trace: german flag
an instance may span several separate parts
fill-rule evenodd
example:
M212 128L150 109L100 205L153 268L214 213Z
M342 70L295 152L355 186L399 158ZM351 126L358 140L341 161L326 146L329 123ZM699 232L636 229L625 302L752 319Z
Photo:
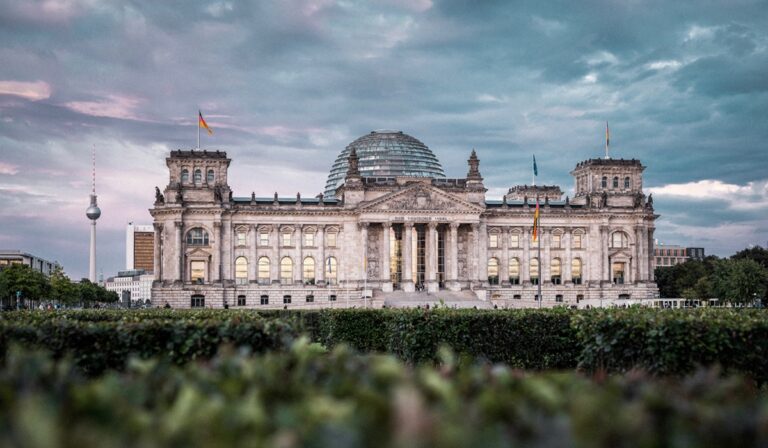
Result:
M540 211L538 198L537 196L536 202L536 206L534 215L533 230L533 241L537 241L539 232L539 227Z
M199 112L199 122L198 120L199 127L204 129L207 131L208 135L212 135L213 133L212 129L208 126L202 115L200 111Z

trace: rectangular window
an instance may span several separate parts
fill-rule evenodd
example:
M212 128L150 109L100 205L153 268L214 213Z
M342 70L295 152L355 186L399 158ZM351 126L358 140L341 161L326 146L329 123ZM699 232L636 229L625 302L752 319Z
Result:
M292 244L292 234L290 233L283 233L281 234L282 238L282 246L291 246Z
M191 297L191 308L204 308L205 304L205 299L203 295L194 295L192 296Z
M241 246L245 246L246 244L246 236L247 236L246 232L242 231L238 231L236 235L236 245Z
M561 248L561 235L557 234L553 234L555 235L552 235L551 247L557 249Z
M284 295L283 298L283 303L286 304L290 304L292 299L290 295Z
M329 297L329 301L334 302L337 300L337 296L335 295L330 295Z
M245 306L246 304L246 296L244 295L239 295L237 298L237 306Z
M260 298L260 304L263 305L268 305L269 303L269 299L268 295L261 295Z
M314 247L315 245L315 234L313 233L305 233L304 236L304 246L307 247Z
M513 300L521 300L521 295L517 294L513 295Z
M556 295L555 297L555 301L558 302L563 302L563 295Z
M518 234L511 234L510 237L510 248L519 248L520 246L520 238Z
M206 265L205 261L191 261L190 266L190 280L194 283L201 283L205 281L205 275Z
M576 234L572 235L572 248L577 249L583 248L582 247L582 235L580 234Z
M336 247L337 243L337 233L333 232L326 234L326 245L329 247Z
M262 246L268 246L269 244L269 233L267 232L261 232L259 235L259 245Z
M493 248L497 248L498 246L498 234L493 233L489 235L489 247Z
M314 296L312 295L307 295L306 298L306 302L309 303L313 303L314 301Z
M584 296L581 294L580 294L576 296L576 302L578 303L584 299Z

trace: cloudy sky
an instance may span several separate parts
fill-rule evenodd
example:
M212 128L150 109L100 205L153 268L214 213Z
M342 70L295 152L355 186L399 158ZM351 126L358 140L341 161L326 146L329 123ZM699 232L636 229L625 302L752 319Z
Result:
M168 182L164 158L169 150L195 146L197 111L200 107L216 134L202 137L203 147L226 150L233 159L230 177L236 195L318 194L336 155L351 140L374 129L400 129L422 140L436 153L449 177L465 176L467 154L476 147L490 198L499 198L509 186L530 181L530 155L537 155L540 183L559 184L572 196L570 171L578 161L602 155L605 120L610 122L614 157L639 158L645 165L645 191L653 192L658 213L657 235L663 243L704 246L710 254L728 255L751 244L767 245L768 235L768 4L764 1L476 1L398 0L370 2L319 0L261 1L193 1L0 0L0 248L18 248L61 263L74 279L87 275L88 223L84 215L90 188L90 152L96 146L99 202L103 212L99 223L99 269L106 277L123 268L125 223L149 223L155 185L162 187Z

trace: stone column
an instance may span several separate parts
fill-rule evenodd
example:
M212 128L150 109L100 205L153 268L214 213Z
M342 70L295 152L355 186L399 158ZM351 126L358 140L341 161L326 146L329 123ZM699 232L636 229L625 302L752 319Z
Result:
M541 255L542 260L539 260L540 272L540 280L545 282L541 284L551 284L551 245L552 233L550 228L541 228L541 240L538 242L543 245L542 256Z
M609 249L608 226L601 226L600 231L601 239L600 237L601 249L601 281L611 283L611 270L609 254Z
M485 285L488 280L488 275L487 271L488 263L487 248L488 244L487 227L485 223L481 222L478 228L477 262L476 262L478 269L478 276L477 278L481 285Z
M524 227L522 236L523 252L523 258L521 261L521 283L530 283L530 270L531 254L530 247L532 235L531 234L532 230L531 227Z
M174 251L175 269L174 276L176 281L183 282L184 280L184 263L185 259L184 254L183 238L182 234L183 222L179 221L174 221L175 231L175 239L176 243Z
M223 251L222 230L222 222L213 222L214 228L214 241L215 245L213 253L212 280L219 283L222 279L222 255Z
M426 237L426 255L425 253L427 288L428 292L432 293L437 292L438 288L437 277L437 230L437 222L429 222L427 226L428 230Z
M161 246L161 240L162 242L161 234L163 230L163 225L159 223L154 223L153 262L154 276L154 280L158 281L162 280L162 275L161 271L162 267Z
M450 242L448 246L449 250L449 264L450 268L447 275L448 279L448 286L450 290L457 291L461 289L458 279L458 231L459 223L455 222L451 222L449 225L450 233Z
M412 244L413 223L409 222L404 223L403 236L403 262L402 271L403 283L402 287L405 292L415 292L415 287L412 272L413 271L412 258Z
M393 286L391 278L390 259L390 250L391 246L390 239L391 223L387 222L383 222L382 224L381 255L381 275L382 291L386 292L390 292L393 290Z
M637 283L644 279L643 272L644 246L642 226L635 226L635 254L633 266L634 270L634 274L633 283Z
M325 270L327 267L325 255L325 248L324 233L325 225L318 225L318 231L316 237L316 244L319 250L319 265L320 269L316 270L317 282L318 285L325 285Z
M280 236L280 224L274 224L272 229L273 233L273 259L270 264L271 278L271 283L276 284L280 282L280 268L281 256L280 249L281 245Z
M249 278L250 282L258 282L258 225L254 223L251 227L251 233L252 235L250 239L251 249L251 258L249 261Z
M655 281L654 262L655 262L654 249L654 227L647 228L647 242L648 252L649 256L647 257L648 267L648 280L652 282Z
M360 223L361 231L361 242L362 260L358 261L362 263L361 268L361 275L359 278L360 282L363 283L367 282L367 278L368 276L367 272L368 258L367 260L368 252L368 228L369 224L364 222L365 223Z
M572 228L566 228L564 236L565 252L564 260L562 260L562 276L564 284L572 282L572 273L571 269L572 265Z
M500 269L499 276L500 284L503 286L509 286L509 241L509 227L504 226L500 235L501 235L502 241L502 259L499 268Z
M480 272L478 264L480 263L480 252L479 223L472 223L471 226L471 249L468 253L468 258L467 262L469 266L471 274L470 280L476 288L478 285L478 280L480 276Z
M296 250L295 251L297 258L296 266L297 264L299 268L294 270L294 284L303 284L303 245L304 241L303 234L303 225L295 226L297 237L295 246Z

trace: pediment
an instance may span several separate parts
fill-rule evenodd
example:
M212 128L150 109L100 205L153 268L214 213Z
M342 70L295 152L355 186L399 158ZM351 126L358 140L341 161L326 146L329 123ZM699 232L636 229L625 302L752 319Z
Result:
M625 258L629 259L632 258L632 253L630 249L628 248L621 248L617 249L610 249L609 256L613 258Z
M395 211L400 213L409 211L426 212L478 213L482 212L483 208L429 185L417 184L383 196L360 206L360 211L375 211L382 212Z
M189 257L209 257L210 253L204 249L198 247L191 250L188 250L186 254Z

